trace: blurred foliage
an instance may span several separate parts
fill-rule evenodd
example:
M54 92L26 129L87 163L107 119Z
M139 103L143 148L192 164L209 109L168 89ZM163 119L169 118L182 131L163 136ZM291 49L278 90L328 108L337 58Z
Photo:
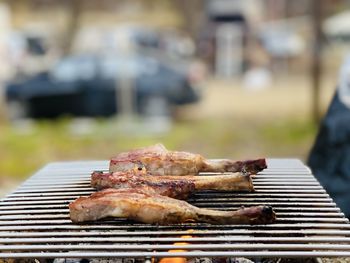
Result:
M122 124L112 120L100 120L94 121L89 132L85 134L76 134L72 119L63 118L57 121L39 121L28 124L9 126L4 123L0 125L0 177L6 177L10 179L23 179L48 162L56 160L107 159L119 152L134 148L161 142L169 149L191 151L199 153L209 158L247 158L263 156L293 157L304 158L313 142L317 128L311 123L300 119L287 119L283 121L274 121L255 123L248 123L244 121L212 119L191 121L180 121L175 124L169 133L162 135L147 135L143 133L131 135L122 131Z

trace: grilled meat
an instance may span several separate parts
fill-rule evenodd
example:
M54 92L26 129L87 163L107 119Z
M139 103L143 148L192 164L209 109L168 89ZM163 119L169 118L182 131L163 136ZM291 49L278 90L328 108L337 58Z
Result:
M260 159L241 161L225 160L210 160L206 159L200 155L186 152L169 151L161 144L157 144L152 146L121 153L111 159L109 168L110 172L123 171L131 170L136 168L142 170L142 168L153 175L196 175L200 172L245 172L251 174L255 174L267 167L265 159Z
M151 188L159 194L178 199L186 199L188 195L197 190L212 190L235 191L252 191L254 190L251 178L249 175L244 175L240 173L229 174L213 176L154 176L142 171L131 170L127 172L123 172L105 173L96 171L92 173L91 180L91 186L99 190L109 188L114 188L118 189L125 188L141 188L139 187Z
M275 214L271 207L261 206L242 208L236 211L220 211L200 208L193 206L186 202L160 195L151 190L149 191L141 189L123 188L125 189L108 189L95 193L88 197L80 197L69 205L71 221L76 222L94 221L102 218L109 217L125 218L144 223L159 224L163 225L168 224L190 222L201 222L215 224L263 224L272 223L275 219Z

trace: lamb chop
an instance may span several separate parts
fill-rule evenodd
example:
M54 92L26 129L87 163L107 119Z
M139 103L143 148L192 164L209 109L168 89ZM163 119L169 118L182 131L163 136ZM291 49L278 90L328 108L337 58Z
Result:
M160 195L151 190L125 188L123 189L106 189L102 191L94 193L88 197L80 197L69 205L70 213L70 217L73 222L77 222L94 221L102 218L109 217L125 218L144 223L157 224L163 225L176 223L193 222L201 222L215 224L265 224L274 222L275 218L275 214L271 207L265 206L260 206L244 208L234 211L221 211L199 208L191 205L187 202Z
M152 146L121 153L111 159L109 169L110 172L123 171L127 171L136 168L141 170L144 169L154 175L196 175L200 172L246 172L250 174L255 174L267 167L265 159L260 159L241 161L235 161L226 159L222 160L212 160L206 159L200 155L192 153L175 151L169 151L161 144L157 144Z
M159 194L178 199L186 199L188 195L197 190L211 190L234 191L252 191L254 190L252 181L250 176L239 173L228 174L213 176L154 176L144 171L132 170L126 172L105 173L97 171L93 172L91 178L91 186L99 190L109 188L121 189L122 188L141 188L139 187L151 188Z

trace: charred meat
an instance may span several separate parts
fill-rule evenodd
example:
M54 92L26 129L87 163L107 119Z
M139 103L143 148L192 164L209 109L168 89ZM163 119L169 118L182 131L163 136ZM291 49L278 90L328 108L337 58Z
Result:
M215 224L266 224L274 222L275 218L275 214L271 207L265 206L260 206L244 208L234 211L221 211L199 208L191 205L187 202L160 195L154 192L141 189L123 188L125 189L108 189L95 193L88 197L80 197L69 205L71 221L76 222L94 221L102 218L109 217L125 218L140 222L147 223L164 225L169 224L191 222L201 222Z
M222 160L208 160L201 156L202 155L187 152L169 151L161 144L157 144L152 146L121 153L111 159L109 168L110 172L123 171L128 171L134 169L145 170L153 175L196 175L200 172L242 172L251 174L255 174L267 167L265 159L260 159L241 161L235 161L226 159Z
M142 171L136 171L132 170L127 172L123 172L105 173L97 171L93 172L91 178L91 186L99 190L109 188L121 189L122 188L152 188L156 193L170 197L180 199L186 199L188 195L197 190L210 190L233 191L254 191L252 180L250 176L240 173L236 173L212 176L154 176Z

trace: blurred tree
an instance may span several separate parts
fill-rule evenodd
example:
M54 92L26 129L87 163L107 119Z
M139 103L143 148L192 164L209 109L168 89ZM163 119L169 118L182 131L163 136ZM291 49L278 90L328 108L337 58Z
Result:
M177 1L173 1L173 2L178 10L179 13L183 15L184 22L183 27L183 29L187 31L194 39L196 38L199 31L200 27L203 23L203 21L205 13L205 1L199 0L190 0L192 1L184 0L175 0Z
M313 47L312 62L311 68L312 88L312 109L313 119L317 125L320 120L320 81L322 74L322 64L321 55L323 43L323 38L321 26L322 26L324 5L325 0L313 0L313 6L312 11L314 39Z
M75 36L79 26L79 22L80 16L82 12L82 8L83 2L85 0L69 0L64 3L68 6L67 10L69 13L69 20L67 24L67 26L66 37L64 38L63 49L63 53L67 55L70 51L73 43L74 36Z

